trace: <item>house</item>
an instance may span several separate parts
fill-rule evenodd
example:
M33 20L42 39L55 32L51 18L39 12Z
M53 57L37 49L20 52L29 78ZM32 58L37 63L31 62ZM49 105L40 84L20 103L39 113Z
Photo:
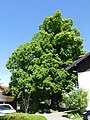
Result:
M71 72L75 71L80 72L90 71L90 52L85 55L81 55L79 59L75 61L74 62L73 64L68 67L67 66L67 70L69 70Z
M0 104L6 103L12 105L14 109L18 110L17 109L17 101L13 99L15 98L11 97L13 96L3 95L4 89L3 88L5 87L1 86L0 87Z
M89 95L88 100L88 107L87 107L90 111L90 52L85 55L79 56L81 57L68 67L67 68L68 71L72 73L77 74L78 78L78 87L83 89L87 91L88 91Z

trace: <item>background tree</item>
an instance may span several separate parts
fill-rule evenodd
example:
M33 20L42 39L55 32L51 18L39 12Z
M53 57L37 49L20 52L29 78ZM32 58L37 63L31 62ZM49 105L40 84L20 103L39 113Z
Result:
M20 100L23 100L23 98L28 98L29 103L28 106L34 106L31 108L38 108L39 103L43 101L50 100L51 102L51 106L54 107L58 107L59 103L59 101L61 101L63 92L68 92L73 89L73 86L75 82L76 77L74 75L70 75L66 69L67 66L71 64L74 60L78 59L78 55L84 54L83 47L82 42L83 44L83 39L79 37L81 35L80 34L79 30L75 27L73 27L73 20L71 19L62 18L61 13L60 11L56 11L52 16L46 18L43 22L39 27L39 32L34 35L32 39L29 43L24 44L17 48L17 50L13 52L11 57L10 57L6 66L10 71L12 73L10 85L12 89L14 97L16 98L20 98ZM30 97L26 97L26 95L28 96ZM28 110L27 108L26 113ZM32 105L29 104L32 103Z
M10 88L8 87L3 87L3 92L1 93L8 96L12 96L12 92Z
M79 112L81 114L84 112L86 107L87 107L88 103L88 92L84 90L80 89L76 90L73 90L72 92L65 94L63 94L63 104L65 104L67 110L73 110Z

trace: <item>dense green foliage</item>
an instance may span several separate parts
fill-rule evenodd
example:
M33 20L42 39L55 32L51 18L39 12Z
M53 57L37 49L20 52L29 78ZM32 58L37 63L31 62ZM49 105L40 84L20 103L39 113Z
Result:
M77 90L76 90L69 93L63 95L63 103L65 103L66 108L70 110L74 110L80 112L78 113L82 113L85 109L87 107L88 97L88 92L85 91L81 89Z
M22 45L16 49L17 50L13 52L11 57L10 57L6 66L10 71L12 75L11 78L10 86L11 86L14 98L19 98L25 111L26 112L30 110L35 108L35 109L39 107L39 102L44 102L48 100L51 102L50 106L53 107L58 107L59 100L60 102L62 98L62 93L67 92L68 92L73 89L73 86L75 82L76 78L74 75L70 75L66 69L67 66L71 64L74 60L78 59L78 56L84 53L82 44L83 42L82 38L79 38L80 34L79 29L78 31L76 27L73 27L73 20L71 19L62 18L61 13L60 11L56 11L52 16L46 18L43 22L39 27L39 32L34 35L31 41L27 43Z
M17 113L13 114L8 114L4 116L0 116L0 120L48 120L43 116L37 115L33 115L21 113Z

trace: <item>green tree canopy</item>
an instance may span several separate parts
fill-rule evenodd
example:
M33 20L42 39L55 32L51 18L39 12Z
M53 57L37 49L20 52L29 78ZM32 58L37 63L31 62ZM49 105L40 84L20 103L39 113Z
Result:
M72 90L74 82L76 78L74 75L69 75L68 71L66 71L66 67L71 64L74 60L78 59L78 55L84 54L83 47L82 42L83 44L83 40L84 39L80 38L80 34L79 30L75 27L73 25L73 20L71 19L62 18L61 13L60 11L56 11L52 16L45 18L43 22L39 27L39 32L37 33L33 36L31 41L18 47L12 54L7 63L7 67L10 71L12 75L10 85L12 89L14 97L17 98L28 98L29 95L29 101L34 99L35 100L41 102L47 99L51 99L51 105L58 104L58 103L60 96L63 92L67 92L71 90Z

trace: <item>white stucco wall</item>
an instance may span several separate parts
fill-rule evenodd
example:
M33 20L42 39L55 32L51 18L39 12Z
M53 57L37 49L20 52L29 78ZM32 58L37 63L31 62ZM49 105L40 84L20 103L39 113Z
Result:
M90 71L86 71L88 72L82 72L78 73L78 80L79 88L81 88L87 91L88 91L89 96L88 97L88 105L87 109L90 109Z

